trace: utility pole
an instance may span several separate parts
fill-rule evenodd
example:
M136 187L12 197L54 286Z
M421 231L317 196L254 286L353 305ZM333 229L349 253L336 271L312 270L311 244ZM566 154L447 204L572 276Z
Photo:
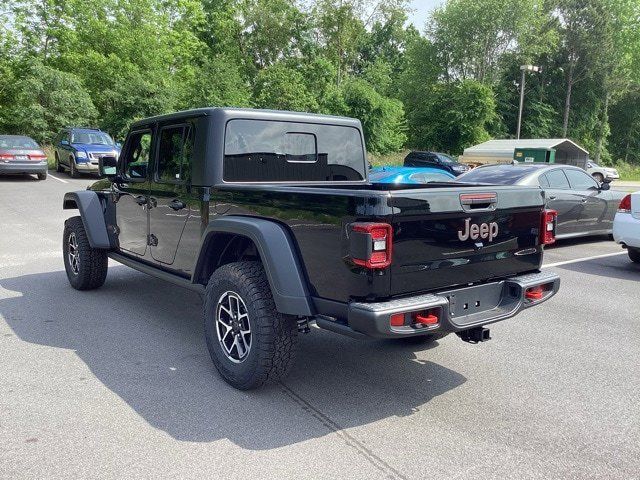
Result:
M521 139L520 138L522 119L523 107L524 103L525 83L526 78L525 73L528 71L536 72L540 72L541 68L537 66L529 65L521 65L520 68L521 72L520 93L520 99L518 119L517 126L517 139Z

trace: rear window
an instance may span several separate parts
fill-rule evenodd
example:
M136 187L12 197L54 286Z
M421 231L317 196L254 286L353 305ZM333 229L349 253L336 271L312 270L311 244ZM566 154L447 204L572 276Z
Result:
M271 121L237 119L229 121L226 128L223 179L228 182L286 182L361 181L365 178L365 165L364 150L359 130L353 127L343 126Z
M458 177L457 181L473 183L483 183L499 185L511 185L516 183L534 171L534 168L529 168L511 165L495 165L497 166L481 167L472 170Z
M32 139L28 137L4 137L0 136L0 148L9 149L40 149L39 145Z

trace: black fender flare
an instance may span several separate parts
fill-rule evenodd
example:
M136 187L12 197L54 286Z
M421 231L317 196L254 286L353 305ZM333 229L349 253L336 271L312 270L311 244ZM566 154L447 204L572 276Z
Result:
M260 218L228 215L211 221L203 234L201 246L197 259L193 279L198 278L199 274L205 263L210 240L218 233L230 233L247 237L255 244L263 264L270 285L277 310L282 313L291 315L310 316L314 314L313 302L309 294L305 275L299 260L295 246L286 228L276 222Z
M91 247L98 249L108 249L112 248L107 231L104 215L104 211L102 203L97 193L93 191L78 191L74 192L69 192L64 195L63 205L63 209L78 209Z

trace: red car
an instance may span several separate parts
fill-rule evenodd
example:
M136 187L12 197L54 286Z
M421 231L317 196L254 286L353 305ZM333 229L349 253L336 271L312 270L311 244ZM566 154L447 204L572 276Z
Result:
M17 135L0 135L0 175L9 174L37 174L38 180L45 180L47 176L48 166L46 155L36 141L29 137Z

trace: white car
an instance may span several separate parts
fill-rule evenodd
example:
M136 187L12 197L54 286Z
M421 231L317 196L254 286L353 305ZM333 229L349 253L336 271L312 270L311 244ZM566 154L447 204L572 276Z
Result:
M615 180L620 178L618 171L614 168L608 167L603 167L590 160L587 163L587 172L596 180L600 183L602 183L605 181L610 181Z
M630 259L636 263L640 263L640 191L626 195L621 202L615 217L613 227L613 237L616 242L627 248Z

